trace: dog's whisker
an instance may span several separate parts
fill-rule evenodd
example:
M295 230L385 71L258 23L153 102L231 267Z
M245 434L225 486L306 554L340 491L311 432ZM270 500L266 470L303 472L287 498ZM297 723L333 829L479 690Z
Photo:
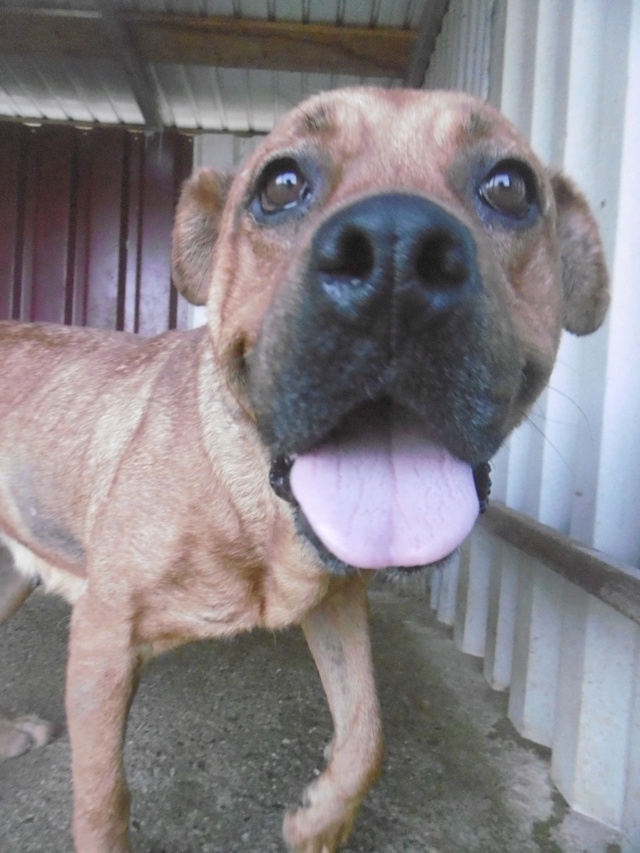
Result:
M527 415L526 415L524 420L533 430L541 436L545 444L549 446L555 453L566 469L571 472L573 469L572 467L559 450L548 437L542 429Z
M593 446L594 441L591 429L591 425L587 414L575 399L568 394L562 391L562 390L551 385L547 385L547 391L557 395L561 397L573 406L576 411L578 412L583 423L587 430L587 434Z

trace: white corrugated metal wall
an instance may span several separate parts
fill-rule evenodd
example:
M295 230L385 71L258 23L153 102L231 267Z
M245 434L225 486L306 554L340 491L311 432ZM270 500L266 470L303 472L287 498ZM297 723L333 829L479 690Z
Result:
M640 0L452 0L424 83L426 88L461 88L492 101L527 135L544 161L570 174L583 189L599 218L613 281L613 297L609 320L596 335L583 339L565 335L548 391L494 462L493 496L518 510L634 566L640 566L640 337L636 329L640 308L640 155ZM509 716L520 733L552 748L552 775L573 808L626 831L629 853L640 852L640 628L536 562L478 528L459 562L435 579L431 596L441 621L455 625L455 641L463 651L484 657L486 678L495 689L510 689ZM194 165L233 166L247 155L259 139L210 134L197 138ZM194 310L194 323L204 320L201 309Z
M599 218L613 279L613 302L606 328L585 340L566 334L548 393L494 463L494 495L512 506L625 562L640 567L640 442L636 436L640 415L640 340L634 319L640 314L640 290L633 281L640 273L640 244L630 236L639 233L640 219L637 202L639 191L640 102L637 64L640 60L639 5L631 0L502 0L453 0L426 79L426 87L461 88L492 100L529 138L543 161L572 175L584 191Z
M494 461L493 497L632 566L640 567L640 337L636 329L640 308L640 156L640 1L629 0L452 0L426 81L426 87L462 88L492 100L528 137L544 161L569 173L582 187L599 219L612 277L612 305L607 323L596 335L582 339L565 334L549 388L531 415ZM640 852L640 628L630 620L480 528L476 531L457 565L435 579L431 599L442 621L454 625L454 638L462 650L484 657L485 676L495 689L509 688L509 716L520 733L552 749L552 777L573 808L625 831L629 853Z
M622 560L640 567L640 442L637 437L640 408L640 394L635 379L640 368L640 340L632 319L640 307L640 292L634 281L640 268L639 243L628 240L629 229L640 225L637 203L640 181L638 166L640 83L637 67L640 49L640 6L630 0L569 2L509 3L506 27L504 74L499 104L505 113L530 134L534 147L553 165L565 169L582 187L598 216L612 273L613 293L611 313L606 327L590 340L566 335L540 416L543 441L520 434L500 463L501 486L506 502ZM522 487L528 467L541 470L536 489ZM520 14L529 15L537 7L537 21L520 21ZM515 85L509 67L521 68L521 78ZM519 35L532 24L535 37Z

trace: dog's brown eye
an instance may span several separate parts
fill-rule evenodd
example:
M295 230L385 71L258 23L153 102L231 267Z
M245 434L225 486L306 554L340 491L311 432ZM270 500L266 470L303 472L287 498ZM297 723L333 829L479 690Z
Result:
M263 177L259 196L262 209L265 213L271 213L292 208L305 198L309 191L308 183L296 163L292 160L284 160L272 164Z
M482 183L479 190L481 198L494 210L511 218L520 219L526 218L535 200L535 196L529 176L524 174L523 169L520 164L512 163L504 163L498 165Z

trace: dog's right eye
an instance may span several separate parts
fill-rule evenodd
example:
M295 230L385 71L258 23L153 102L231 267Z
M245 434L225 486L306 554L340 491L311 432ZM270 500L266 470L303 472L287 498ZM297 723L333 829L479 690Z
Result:
M498 163L484 179L479 187L478 194L482 202L496 213L504 217L505 221L526 223L531 217L537 206L537 196L534 175L526 165L518 161L507 160Z
M297 163L291 157L273 162L269 165L261 177L258 187L258 197L262 213L267 215L293 209L306 200L310 193L309 183Z

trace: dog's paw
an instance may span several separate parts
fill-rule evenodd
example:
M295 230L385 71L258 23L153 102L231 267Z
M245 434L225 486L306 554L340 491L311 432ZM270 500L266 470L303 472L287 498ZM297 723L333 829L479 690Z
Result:
M284 839L292 853L335 853L346 843L354 823L360 804L360 800L347 799L339 796L327 779L322 776L307 788L303 797L304 805L297 809L288 811L284 818L283 831Z
M29 715L13 719L0 715L0 761L19 756L32 749L42 747L50 741L54 733L54 729L52 725L34 715Z

